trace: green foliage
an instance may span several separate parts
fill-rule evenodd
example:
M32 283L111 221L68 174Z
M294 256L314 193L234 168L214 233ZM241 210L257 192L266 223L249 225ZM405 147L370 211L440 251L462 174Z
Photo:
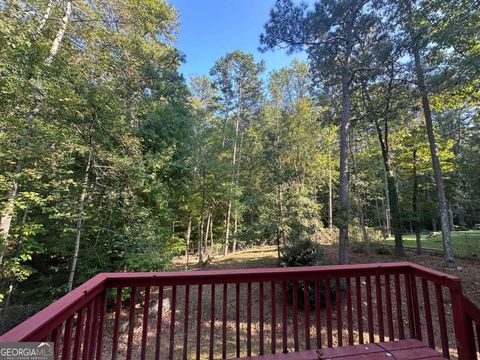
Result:
M303 240L297 241L290 245L282 249L281 264L287 267L307 266L320 265L324 262L324 254L321 245L311 240L307 239L308 240Z
M308 64L294 59L290 66L272 71L264 82L265 64L239 49L224 55L213 64L209 76L191 77L188 87L178 70L184 56L174 47L178 23L178 12L165 0L75 1L68 16L68 1L52 1L51 13L47 12L48 0L0 0L0 204L1 215L0 270L0 299L7 327L20 320L14 313L31 313L31 299L41 299L41 306L65 293L78 239L78 261L73 278L75 286L101 271L159 271L170 268L172 258L182 253L210 256L251 245L275 244L286 267L324 264L323 252L317 241L328 231L330 239L337 236L334 229L324 229L329 223L329 202L338 203L339 151L339 120L344 112L341 80L347 79L351 125L343 140L348 142L349 181L348 222L352 251L364 251L368 242L382 239L392 215L403 233L418 224L421 231L434 229L438 223L438 206L429 145L417 87L412 85L413 74L402 2L319 0L314 7L288 0L277 0L260 40L262 51L286 46L289 52L308 50ZM478 228L480 209L480 151L478 10L467 1L423 0L413 3L413 18L433 111L433 129L455 229ZM345 224L343 208L332 207L334 226ZM475 247L475 241L464 242L453 233L454 246ZM352 52L346 60L346 39L350 33ZM308 294L312 305L314 286L309 282ZM390 248L373 246L375 252L390 252ZM321 287L321 304L325 302L325 289ZM335 283L329 285L334 301ZM298 292L302 295L304 283L299 283ZM396 192L398 202L388 200Z

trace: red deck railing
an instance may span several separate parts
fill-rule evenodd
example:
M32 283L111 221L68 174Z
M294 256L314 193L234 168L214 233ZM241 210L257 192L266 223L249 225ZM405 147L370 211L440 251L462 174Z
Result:
M2 336L0 342L49 340L55 343L55 359L158 359L223 358L302 350L327 347L415 338L442 352L446 358L475 359L480 346L480 310L462 295L461 283L458 278L408 262L395 263L313 267L150 273L104 273L96 276Z

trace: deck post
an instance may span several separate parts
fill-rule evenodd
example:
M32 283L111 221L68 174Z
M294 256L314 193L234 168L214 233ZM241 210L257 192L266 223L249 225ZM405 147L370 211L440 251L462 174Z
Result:
M475 358L474 355L474 351L472 348L474 345L471 340L473 336L471 333L473 329L469 325L468 327L467 315L464 308L463 294L460 280L456 280L456 286L450 288L454 326L456 340L459 360L467 360Z

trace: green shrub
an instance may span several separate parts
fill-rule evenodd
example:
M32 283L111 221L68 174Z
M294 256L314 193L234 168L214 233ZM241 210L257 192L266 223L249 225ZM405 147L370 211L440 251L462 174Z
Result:
M324 258L324 254L321 245L314 241L309 239L300 240L282 250L282 265L289 267L324 265L328 265L328 262ZM304 309L305 305L305 299L304 292L305 282L300 280L297 284L297 289L298 299L297 304L300 309ZM315 308L315 286L313 281L308 281L308 299L310 308ZM326 295L325 282L322 282L319 288L319 302L321 307L324 307L326 303ZM289 304L293 304L293 295L294 287L293 282L288 282L287 289L287 299ZM336 290L336 285L334 280L331 280L329 285L332 304L334 304L337 297ZM345 289L344 281L340 281L340 288L342 293Z
M393 252L393 248L392 248L378 244L376 244L374 249L376 254L383 255L392 255L394 251Z
M365 242L356 241L352 241L349 245L349 248L352 253L363 253L367 252L367 247L365 243Z
M480 230L480 224L475 224L472 228L472 230Z
M321 247L321 245L309 239L296 241L291 245L284 248L281 253L281 261L283 266L290 267L321 265L323 262L323 250Z

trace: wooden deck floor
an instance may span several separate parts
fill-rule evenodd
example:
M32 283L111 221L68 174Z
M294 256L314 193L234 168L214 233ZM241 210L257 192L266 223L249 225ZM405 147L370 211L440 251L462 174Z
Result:
M340 360L353 360L357 359L368 360L442 360L446 359L439 353L418 340L411 339L405 340L379 343L347 346L335 348L327 348L323 349L288 353L284 354L267 355L261 356L239 358L236 360L327 360L331 359Z

